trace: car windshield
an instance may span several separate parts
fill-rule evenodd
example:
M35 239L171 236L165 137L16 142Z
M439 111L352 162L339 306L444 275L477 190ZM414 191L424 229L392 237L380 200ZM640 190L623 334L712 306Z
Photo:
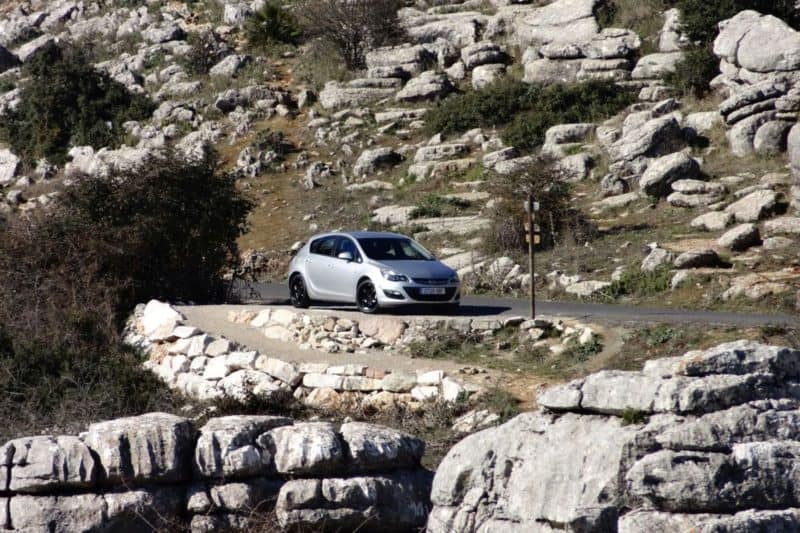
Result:
M411 239L395 237L379 237L375 238L362 238L358 240L367 257L374 260L381 261L414 260L434 260L433 256L420 245Z

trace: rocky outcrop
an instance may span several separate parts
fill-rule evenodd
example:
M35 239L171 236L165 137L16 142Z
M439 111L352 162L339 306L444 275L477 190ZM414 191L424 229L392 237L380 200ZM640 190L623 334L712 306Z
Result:
M432 488L433 507L427 526L429 532L516 531L646 532L651 531L792 531L800 527L800 497L795 492L800 406L794 391L800 381L800 351L747 341L737 341L678 357L650 361L638 372L605 371L547 390L539 396L540 411L523 414L501 426L467 437L450 451L438 469Z
M714 43L714 52L720 59L721 74L712 82L712 86L726 93L728 98L720 104L720 111L729 127L728 136L734 155L745 156L755 153L772 154L784 151L789 130L796 121L797 113L800 109L800 91L793 87L800 79L800 56L796 52L800 44L800 34L778 18L749 10L741 12L720 24L720 32Z
M402 432L369 424L350 422L339 427L322 423L296 423L290 418L270 416L233 416L213 418L196 430L189 420L163 412L92 424L83 436L43 436L18 438L0 447L0 522L2 530L51 532L183 530L198 532L246 528L249 520L274 512L280 528L348 530L411 532L424 525L429 509L431 474L420 467L425 443Z

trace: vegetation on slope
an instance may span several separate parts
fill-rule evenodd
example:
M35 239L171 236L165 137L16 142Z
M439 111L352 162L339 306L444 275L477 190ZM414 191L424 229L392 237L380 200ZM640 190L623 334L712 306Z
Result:
M503 128L502 137L507 144L522 149L532 149L542 144L546 130L557 124L577 122L590 122L606 118L618 112L633 101L633 95L621 89L611 82L595 81L572 85L555 84L546 86L526 83L510 78L504 78L483 89L468 91L444 100L426 115L426 128L429 133L453 134L479 127L494 127Z
M0 138L30 165L42 157L60 165L66 162L68 147L88 145L95 148L120 146L124 137L123 122L148 118L155 106L146 96L131 93L121 84L111 79L108 75L93 68L85 54L77 49L52 45L23 67L23 78L30 78L22 85L20 105L13 111L6 114L0 126Z
M118 174L112 180L83 176L67 189L53 209L10 220L0 231L0 371L0 427L15 435L23 427L67 419L72 423L141 412L157 408L174 408L174 397L154 375L141 367L141 353L122 343L122 327L134 304L156 298L173 301L212 300L222 295L222 275L237 259L236 239L244 230L244 221L250 206L228 177L217 174L212 160L188 164L171 155L164 161L151 161L141 170Z

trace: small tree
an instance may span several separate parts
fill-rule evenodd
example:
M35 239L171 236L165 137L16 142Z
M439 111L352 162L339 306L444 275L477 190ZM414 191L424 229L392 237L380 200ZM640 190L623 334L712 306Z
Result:
M528 165L514 173L498 176L493 180L494 192L499 199L492 212L491 245L499 252L527 249L524 226L527 221L527 214L524 208L524 201L530 194L539 205L539 210L536 214L537 223L540 227L542 241L541 245L547 247L555 245L557 238L566 230L579 240L587 240L593 233L592 227L581 213L572 206L571 188L555 166L553 159L539 155Z
M329 40L339 51L348 68L352 70L365 68L365 54L368 49L398 42L403 34L398 17L398 11L403 5L402 0L302 0L299 5L298 14L308 35Z

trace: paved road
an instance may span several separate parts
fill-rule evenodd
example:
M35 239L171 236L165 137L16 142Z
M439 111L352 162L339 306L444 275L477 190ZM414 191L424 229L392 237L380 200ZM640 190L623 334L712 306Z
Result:
M739 313L644 307L609 304L542 301L537 301L537 313L546 316L558 316L609 323L686 323L748 327L770 325L800 326L800 315L757 313ZM460 316L479 316L484 317L523 316L529 314L529 301L524 299L490 297L486 296L469 296L462 299ZM270 283L253 283L245 287L238 286L235 293L242 302L277 305L288 305L288 290L285 285ZM389 313L396 315L427 314L430 309L400 308ZM331 308L351 310L355 307L332 305Z

